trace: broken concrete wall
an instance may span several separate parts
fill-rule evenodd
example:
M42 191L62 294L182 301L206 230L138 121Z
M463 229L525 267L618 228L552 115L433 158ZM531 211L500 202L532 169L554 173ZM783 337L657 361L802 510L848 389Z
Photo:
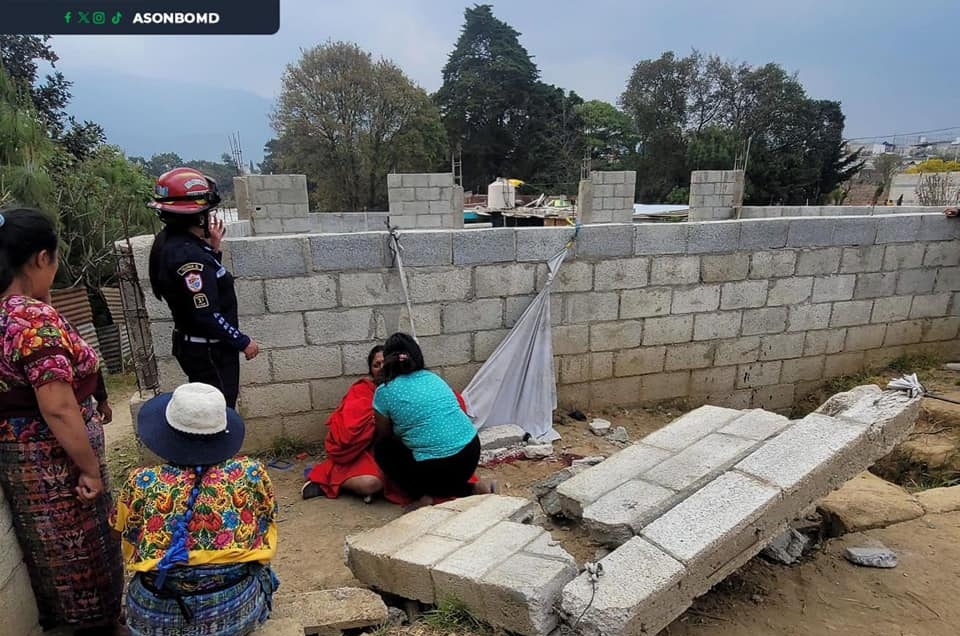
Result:
M585 225L552 286L553 341L560 404L582 409L653 402L675 398L736 408L786 409L823 380L881 364L910 351L960 356L960 223L941 214L827 218L823 217L663 224ZM226 264L237 277L242 329L262 343L259 358L241 364L241 411L248 420L248 448L264 447L280 433L316 440L324 434L322 423L354 379L365 372L367 350L394 330L410 328L398 275L392 261L386 232L227 239ZM548 227L413 231L400 234L416 328L429 366L462 390L544 284L547 260L570 239L573 229ZM168 391L184 380L169 349L172 326L165 305L145 294L162 387ZM146 259L152 236L133 239L138 277L146 279Z

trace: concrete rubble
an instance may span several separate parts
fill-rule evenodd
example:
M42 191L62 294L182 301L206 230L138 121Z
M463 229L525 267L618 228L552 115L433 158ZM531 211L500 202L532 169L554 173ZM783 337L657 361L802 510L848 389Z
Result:
M803 550L787 528L816 502L880 458L911 430L919 411L920 399L873 387L860 387L835 397L805 418L794 421L767 411L703 406L593 466L572 466L534 485L534 493L546 512L580 520L592 538L612 550L598 561L604 573L594 580L588 571L577 574L576 562L542 528L525 524L533 515L534 504L518 498L485 495L418 510L379 528L346 538L346 564L360 581L385 592L431 604L454 595L478 618L500 628L526 636L546 636L562 622L584 636L657 633L688 608L694 599L731 574L779 537L788 556Z
M589 423L589 429L594 435L602 436L609 433L612 425L610 421L604 419L596 418Z
M894 552L885 547L880 546L878 547L859 547L847 548L844 553L845 558L852 563L866 567L883 568L895 568L898 562L897 556Z
M335 635L344 630L379 626L387 621L388 613L386 605L378 594L364 588L338 588L294 594L279 594L274 597L274 608L269 622L257 632L277 636L292 636Z

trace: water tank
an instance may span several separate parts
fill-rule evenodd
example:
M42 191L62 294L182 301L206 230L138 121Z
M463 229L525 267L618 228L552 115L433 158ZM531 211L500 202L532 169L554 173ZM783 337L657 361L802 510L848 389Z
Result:
M488 185L487 208L496 210L513 209L515 206L515 188L508 180L501 178Z

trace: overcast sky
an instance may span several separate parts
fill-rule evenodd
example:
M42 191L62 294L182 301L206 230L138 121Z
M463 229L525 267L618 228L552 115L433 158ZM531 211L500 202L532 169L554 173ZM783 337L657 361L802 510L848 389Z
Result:
M577 91L582 97L616 101L636 60L657 57L667 49L684 55L694 48L732 60L758 64L773 61L796 73L812 97L841 100L846 117L848 138L960 126L960 82L957 77L957 61L960 50L960 0L791 0L729 0L725 4L708 0L553 0L515 0L493 4L495 14L521 32L521 42L539 65L544 81ZM431 92L441 85L441 70L460 32L465 4L447 0L281 0L281 30L274 36L55 37L54 42L64 73L96 71L108 83L112 72L121 84L126 76L202 84L252 92L271 100L276 97L284 67L298 58L300 50L331 39L353 41L374 54L395 60L412 79Z

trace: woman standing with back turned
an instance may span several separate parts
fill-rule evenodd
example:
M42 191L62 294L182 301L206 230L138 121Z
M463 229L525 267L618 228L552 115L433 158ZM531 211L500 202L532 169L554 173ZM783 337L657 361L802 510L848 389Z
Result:
M156 181L154 199L149 205L156 210L165 226L154 240L149 259L149 277L155 297L166 300L174 321L173 353L190 382L201 382L217 387L223 393L230 408L235 408L239 390L239 353L243 352L248 361L260 353L258 344L238 329L238 309L233 277L221 264L220 244L224 233L224 221L211 219L211 212L221 201L215 181L195 170L181 166L161 175Z

